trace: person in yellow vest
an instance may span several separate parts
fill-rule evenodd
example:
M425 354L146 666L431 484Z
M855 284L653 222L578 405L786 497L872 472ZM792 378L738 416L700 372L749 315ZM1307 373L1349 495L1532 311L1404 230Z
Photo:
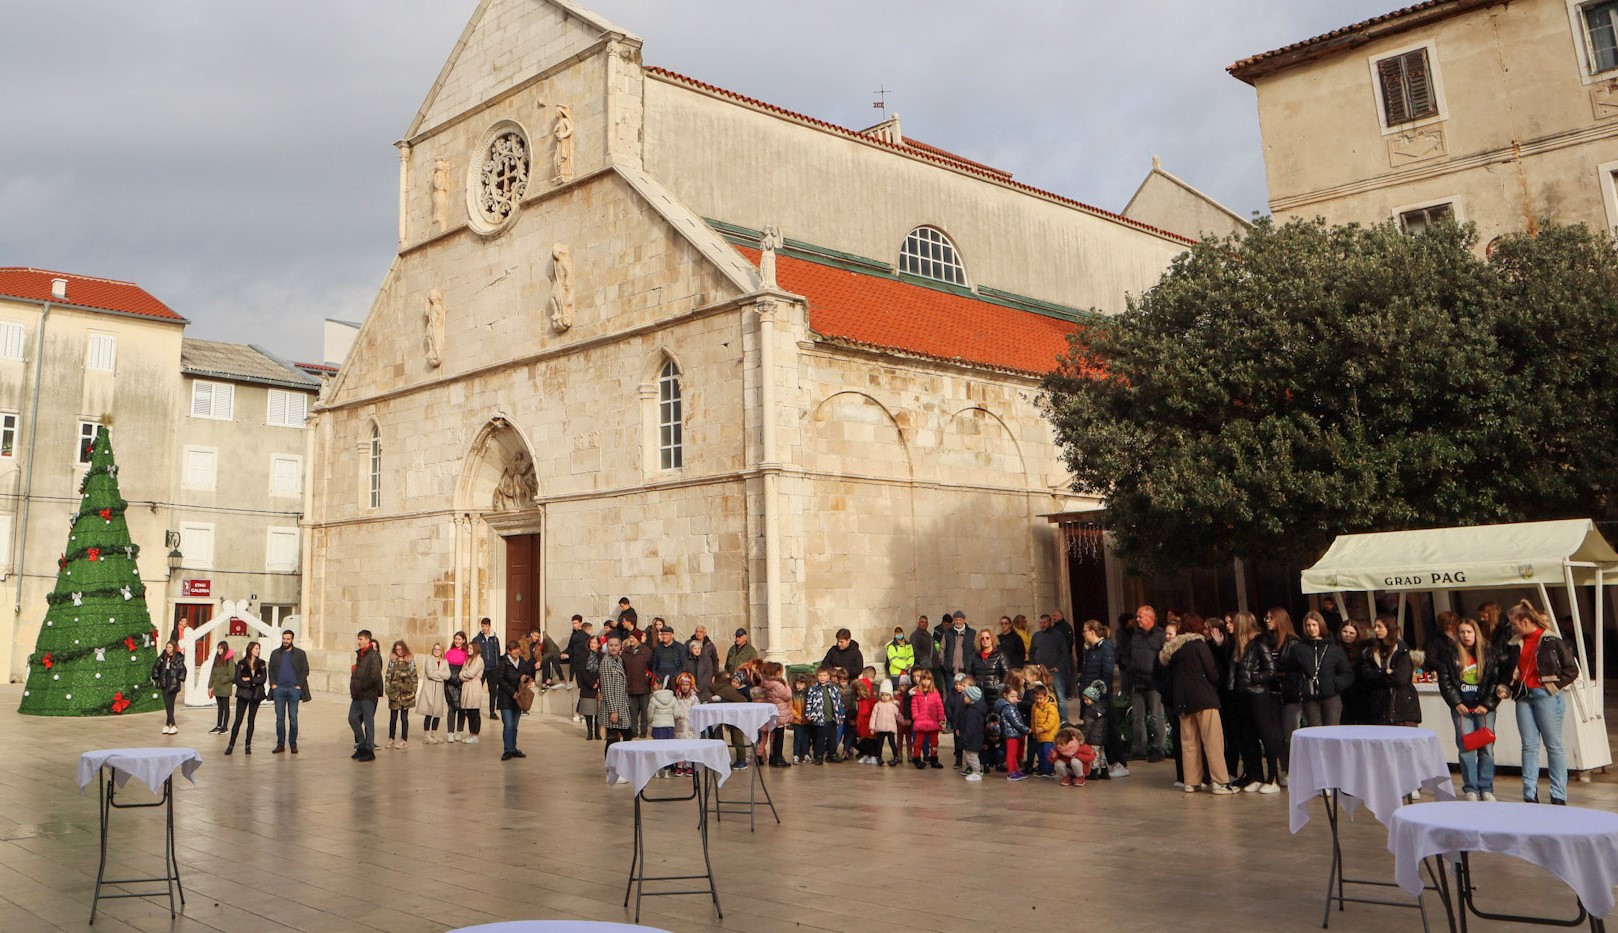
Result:
M899 676L909 672L914 665L915 655L913 646L909 644L903 628L896 625L892 639L886 648L887 673L897 683Z

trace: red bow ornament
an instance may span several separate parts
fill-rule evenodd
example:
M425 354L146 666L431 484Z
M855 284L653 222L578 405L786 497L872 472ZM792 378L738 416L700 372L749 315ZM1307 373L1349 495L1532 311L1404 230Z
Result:
M115 695L111 704L111 709L113 713L120 714L131 705L131 702L125 698L120 690Z
M137 646L132 636L124 638L124 644L127 650L133 652L137 650Z
M87 556L88 560L94 562L99 560L100 556L100 549L97 547L90 547L87 551Z
M105 520L110 521L112 514L112 510L109 508L103 508L98 514Z
M47 652L43 657L41 662L46 669L50 669L55 665L51 654Z

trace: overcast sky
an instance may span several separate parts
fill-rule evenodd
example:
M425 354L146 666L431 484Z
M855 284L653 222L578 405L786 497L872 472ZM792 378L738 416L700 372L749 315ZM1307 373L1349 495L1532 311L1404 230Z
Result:
M398 157L392 143L403 134L476 4L475 0L285 0L245 3L214 0L6 0L0 39L0 263L134 280L192 321L190 336L255 343L299 361L320 358L320 320L363 316L395 249ZM1245 216L1264 207L1266 196L1253 91L1223 72L1231 61L1390 10L1395 0L1162 0L1153 4L1096 0L828 0L794 4L735 0L594 0L586 4L645 40L645 61L841 125L860 128L880 120L871 91L883 85L907 135L1013 172L1021 181L1120 211L1158 153L1172 171Z

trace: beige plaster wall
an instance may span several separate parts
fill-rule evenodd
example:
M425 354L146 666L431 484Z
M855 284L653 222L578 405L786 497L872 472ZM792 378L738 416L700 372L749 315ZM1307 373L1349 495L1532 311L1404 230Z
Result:
M1148 176L1123 212L1127 217L1196 239L1208 236L1221 237L1242 231L1247 226L1216 204L1161 173L1154 171Z

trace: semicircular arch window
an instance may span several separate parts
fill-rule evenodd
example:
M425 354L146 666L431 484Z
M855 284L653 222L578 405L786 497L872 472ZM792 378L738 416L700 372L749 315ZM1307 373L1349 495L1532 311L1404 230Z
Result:
M922 226L911 231L907 236L901 249L899 268L901 273L939 281L960 286L967 285L967 277L957 251L952 242L942 231L930 226Z

